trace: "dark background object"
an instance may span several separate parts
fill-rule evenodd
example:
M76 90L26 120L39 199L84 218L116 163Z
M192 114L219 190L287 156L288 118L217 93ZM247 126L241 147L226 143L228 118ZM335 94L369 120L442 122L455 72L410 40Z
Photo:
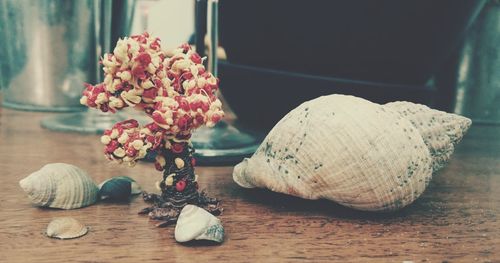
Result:
M496 0L494 1L489 1L471 27L467 32L464 43L462 48L456 57L458 61L457 66L450 68L452 78L448 78L456 81L456 88L452 98L456 100L454 112L470 117L475 124L500 124L500 1Z
M205 57L205 49L204 36L206 35L207 31L207 0L195 0L195 35L194 42L196 46L196 51L201 57Z
M425 84L456 46L460 37L484 4L485 0L376 0L312 0L308 1L266 0L233 0L227 1L221 0L220 24L221 30L221 41L232 63L299 72L316 75L390 83L421 85Z
M231 108L237 115L240 124L265 129L269 129L288 112L303 102L324 95L335 94L344 94L357 96L381 103L400 100L412 101L424 104L432 100L435 93L434 89L429 86L395 85L327 77L320 77L312 75L282 71L225 63L219 63L221 84L226 87L223 91L224 96L230 103Z
M137 0L105 0L108 1L112 1L111 29L110 46L110 52L112 50L119 38L127 37L130 33L132 26L136 3ZM104 37L109 37L107 36L101 36Z
M265 1L221 0L220 24L221 42L227 53L228 61L220 66L221 90L241 123L268 129L290 110L307 100L334 93L355 95L380 103L398 100L412 101L443 109L450 109L453 99L445 99L455 87L436 86L430 81L444 65L457 63L452 57L460 46L465 31L485 4L486 0L444 0L440 1L426 0L359 0ZM436 106L436 102L445 104Z

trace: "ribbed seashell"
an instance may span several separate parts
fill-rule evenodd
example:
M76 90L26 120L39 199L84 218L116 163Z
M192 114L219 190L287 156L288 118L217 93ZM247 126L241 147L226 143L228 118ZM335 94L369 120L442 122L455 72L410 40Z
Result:
M133 195L141 193L141 189L137 182L131 178L126 176L117 176L104 181L99 186L99 194L102 200L106 199L111 200L120 201L124 201L128 200Z
M175 230L175 238L177 242L187 242L193 240L208 240L222 243L224 239L224 229L219 219L205 210L194 205L186 205L182 210L178 218Z
M97 201L98 193L98 189L96 185L86 172L79 168L73 165L62 163L54 163L46 165L39 170L33 173L19 182L20 186L27 194L33 204L37 206L65 209L72 209L84 207L92 204Z
M441 111L431 109L424 105L400 101L389 103L384 105L385 108L389 108L399 113L404 118L408 120L413 126L417 128L424 142L427 146L433 159L433 171L436 171L445 166L454 150L455 145L459 143L471 124L470 119L453 114L449 114Z
M470 120L464 117L431 109L425 106L407 102L398 102L381 105L356 97L341 95L331 95L318 98L304 103L289 113L272 129L254 155L236 166L233 172L233 180L241 186L248 188L259 187L308 199L327 199L355 209L373 211L396 210L411 203L422 194L435 172L446 163L454 149L471 124Z
M47 227L46 233L48 237L62 239L68 239L77 238L87 234L89 228L85 226L77 220L73 218L69 217L59 217L61 218L56 218L51 221Z

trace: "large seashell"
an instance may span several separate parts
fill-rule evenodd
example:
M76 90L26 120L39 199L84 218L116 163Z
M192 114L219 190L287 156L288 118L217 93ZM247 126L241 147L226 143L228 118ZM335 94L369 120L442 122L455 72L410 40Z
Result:
M118 201L124 201L129 200L130 196L141 193L141 189L137 182L131 178L126 176L117 176L104 181L99 186L99 193L102 200L106 199Z
M59 217L61 218L56 218L51 221L47 227L46 233L48 237L62 239L68 239L77 238L87 234L88 228L75 219L70 217Z
M401 208L413 202L426 188L434 172L443 166L450 157L455 145L461 140L471 123L468 118L431 109L425 106L407 102L397 102L381 105L357 97L341 95L331 95L318 98L304 103L289 113L272 129L254 155L236 166L233 172L233 180L241 186L248 188L259 187L308 199L327 199L355 209L374 211L393 210Z
M178 218L175 230L175 238L177 242L187 242L193 240L208 240L222 243L224 239L224 229L219 219L205 210L194 205L186 205L182 210Z
M38 206L65 209L71 209L84 207L92 204L97 201L98 193L98 189L96 185L86 172L79 168L70 164L58 163L54 163L46 165L39 170L33 173L19 182L20 186L28 195L32 203Z

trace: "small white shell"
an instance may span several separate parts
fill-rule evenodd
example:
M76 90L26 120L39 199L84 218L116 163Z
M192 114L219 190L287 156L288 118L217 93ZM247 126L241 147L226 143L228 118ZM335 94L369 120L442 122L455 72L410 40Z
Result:
M88 233L88 228L75 219L70 217L59 217L61 218L56 218L51 221L47 227L46 234L48 237L62 239L68 239L80 237Z
M54 163L46 165L39 170L33 173L19 182L20 186L27 194L33 204L37 206L65 209L71 209L84 207L92 204L96 202L98 197L98 189L96 185L86 172L79 168L70 164L58 163Z
M175 238L177 242L187 242L193 240L208 240L220 243L224 241L224 229L219 219L205 210L194 205L186 205L182 210L178 218L175 230Z
M272 129L254 155L236 166L233 173L233 180L241 186L248 188L259 187L308 199L328 199L349 207L370 211L393 210L401 208L413 202L425 189L435 171L444 165L471 123L469 119L456 115L430 109L425 106L407 102L399 102L381 105L357 97L340 95L331 95L318 98L304 103L289 113Z

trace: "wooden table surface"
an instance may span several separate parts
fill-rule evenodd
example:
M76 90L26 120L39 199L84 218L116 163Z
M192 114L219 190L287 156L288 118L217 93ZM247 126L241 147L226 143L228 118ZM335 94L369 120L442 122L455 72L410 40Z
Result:
M33 207L18 185L18 181L47 163L62 162L74 164L86 170L98 182L113 176L126 175L133 177L146 191L154 191L154 182L161 178L161 174L155 171L151 164L142 163L133 168L108 163L103 156L98 136L52 132L40 128L39 121L50 113L34 113L0 109L0 262L201 262L333 262L404 262L500 262L500 224L497 220L500 210L500 126L473 126L446 168L436 175L425 193L413 204L399 212L387 214L357 212L326 201L308 201L259 190L245 190L234 184L231 177L232 167L198 167L197 172L200 176L200 184L212 195L222 199L225 210L221 218L226 231L226 239L222 245L214 246L195 244L184 245L176 243L173 237L174 227L157 229L147 217L138 215L137 211L146 206L140 197L126 204L101 203L85 208L73 210L44 209ZM83 238L69 240L57 240L44 237L44 231L52 217L73 216L92 228Z

